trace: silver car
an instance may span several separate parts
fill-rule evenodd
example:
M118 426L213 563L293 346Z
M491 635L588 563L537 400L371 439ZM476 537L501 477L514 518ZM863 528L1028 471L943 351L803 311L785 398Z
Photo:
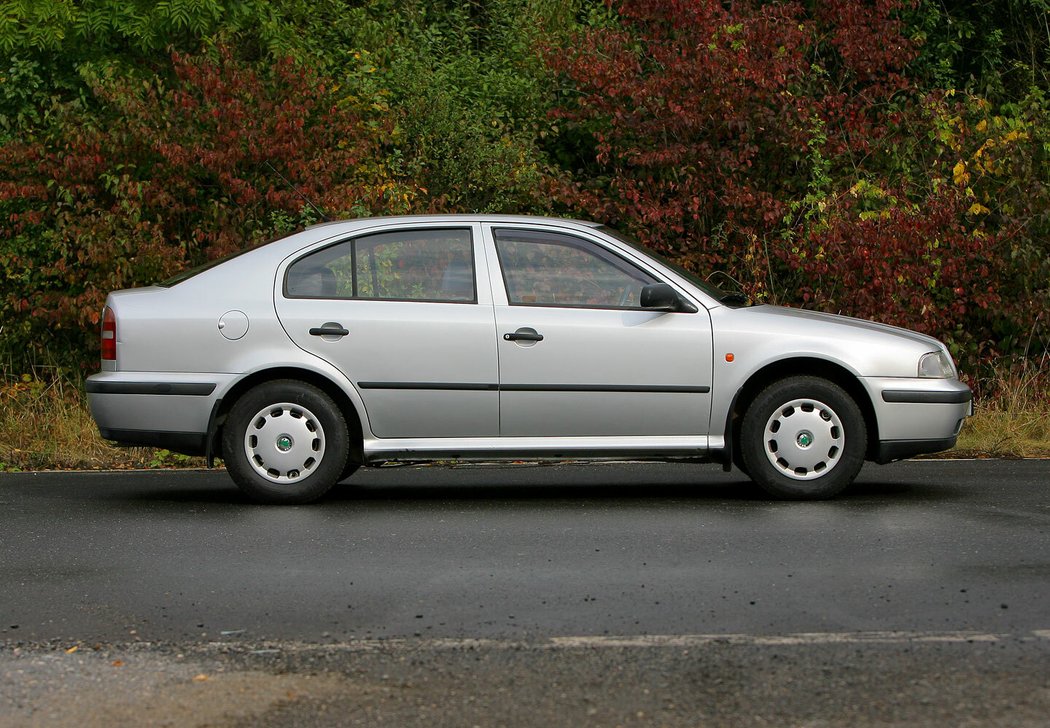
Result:
M102 371L86 381L90 407L103 437L127 445L146 445L222 459L236 484L258 502L312 502L361 466L399 460L492 459L693 459L737 467L773 496L800 499L828 498L852 483L865 459L883 463L951 448L971 407L971 397L943 343L920 333L857 319L747 302L740 294L726 294L597 223L534 217L469 215L362 219L320 225L153 286L110 293L102 320Z

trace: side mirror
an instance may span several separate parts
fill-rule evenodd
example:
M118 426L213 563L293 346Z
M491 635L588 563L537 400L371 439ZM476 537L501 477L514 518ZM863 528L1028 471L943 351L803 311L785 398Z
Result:
M698 310L694 305L683 298L667 283L656 283L643 286L640 295L640 304L643 309L671 312L683 312L694 313Z

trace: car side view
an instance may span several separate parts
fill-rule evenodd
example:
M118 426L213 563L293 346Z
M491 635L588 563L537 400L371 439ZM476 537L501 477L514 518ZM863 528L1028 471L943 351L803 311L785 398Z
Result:
M740 294L726 294L598 223L538 217L465 215L363 219L323 224L151 286L110 293L103 313L101 370L86 381L90 407L102 436L121 444L158 446L182 453L221 458L238 487L260 503L313 502L361 466L401 460L492 459L693 459L737 467L774 497L801 499L830 498L851 484L865 460L883 463L952 447L973 403L944 344L923 334L868 321L770 305L749 305Z

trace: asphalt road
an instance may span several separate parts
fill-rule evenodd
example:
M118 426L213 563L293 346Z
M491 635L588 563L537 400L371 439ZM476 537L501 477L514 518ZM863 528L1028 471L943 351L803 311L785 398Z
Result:
M10 725L83 722L82 707L101 721L223 725L363 724L368 725L715 725L948 723L1046 725L1050 697L1050 461L925 461L866 467L852 489L836 500L818 503L772 503L742 479L709 466L653 464L371 469L362 471L319 504L268 508L246 503L223 472L0 474L0 581L0 698L13 710ZM134 678L114 668L133 663L141 667Z
M321 503L299 507L266 507L247 504L223 472L0 474L2 614L0 639L195 640L226 636L313 641L416 636L510 638L579 635L965 630L1017 633L1050 628L1050 461L924 462L866 467L850 493L829 503L768 502L743 480L707 466L650 464L448 468L406 467L363 470Z

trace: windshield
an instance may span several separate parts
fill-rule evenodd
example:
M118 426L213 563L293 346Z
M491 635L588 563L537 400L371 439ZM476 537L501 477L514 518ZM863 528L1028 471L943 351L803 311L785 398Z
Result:
M741 296L740 294L727 292L715 285L701 278L696 274L671 261L662 255L644 246L639 242L628 235L603 224L599 229L610 236L648 256L655 258L668 267L691 282L707 294L720 302L727 303L732 302Z

